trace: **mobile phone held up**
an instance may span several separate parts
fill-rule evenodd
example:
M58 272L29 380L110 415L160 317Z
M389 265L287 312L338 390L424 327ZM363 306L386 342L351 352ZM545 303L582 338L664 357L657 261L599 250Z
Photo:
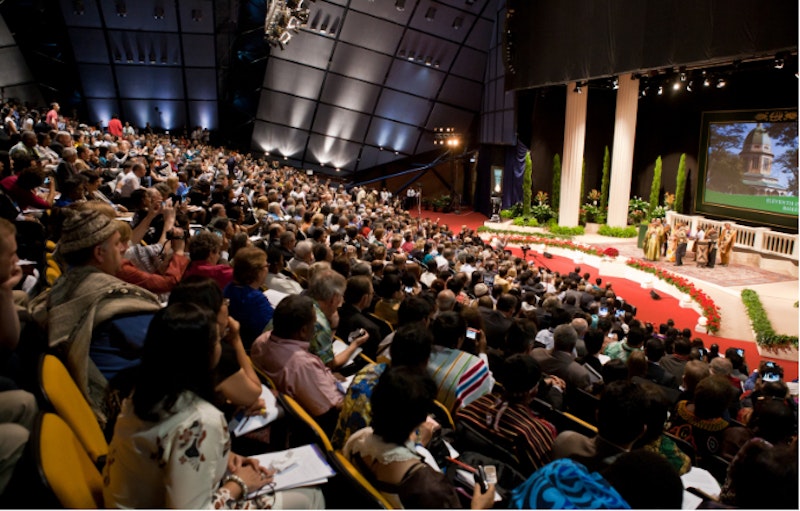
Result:
M476 341L478 336L479 331L477 329L471 328L467 328L466 334L466 338L471 340Z

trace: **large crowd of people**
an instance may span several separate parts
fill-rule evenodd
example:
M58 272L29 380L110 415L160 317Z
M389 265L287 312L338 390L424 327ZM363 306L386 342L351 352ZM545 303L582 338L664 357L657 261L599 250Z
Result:
M512 254L502 238L486 239L464 226L459 229L412 214L390 191L342 184L271 161L208 144L199 128L186 138L133 128L117 119L105 129L63 118L56 103L45 113L9 104L3 110L7 150L0 158L0 340L4 352L0 409L0 490L8 494L36 413L25 362L46 350L59 355L110 439L110 452L104 468L105 504L126 507L323 508L325 486L247 496L272 482L274 471L232 451L227 423L235 414L258 415L266 411L257 368L312 416L365 478L398 507L493 507L495 489L511 505L522 507L590 506L598 498L611 507L681 507L683 475L697 467L717 476L722 490L706 502L749 508L797 508L797 405L775 363L749 369L736 349L720 353L666 319L658 326L636 319L636 306L617 297L612 284L579 268L562 274ZM489 487L457 479L448 446L505 472ZM660 258L663 242L655 225L646 249L649 257ZM255 433L264 450L279 448L276 438ZM687 242L684 232L672 249L679 265ZM454 432L438 412L443 408L455 419ZM597 433L575 426L581 416Z

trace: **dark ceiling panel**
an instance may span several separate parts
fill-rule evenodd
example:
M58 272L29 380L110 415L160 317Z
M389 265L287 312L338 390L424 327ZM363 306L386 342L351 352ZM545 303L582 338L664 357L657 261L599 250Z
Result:
M319 35L313 32L303 31L292 40L285 50L271 49L272 53L278 56L282 59L293 61L322 69L326 68L332 52L334 44L334 40L325 36ZM269 73L269 65L267 71Z
M369 121L369 116L353 111L326 105L319 105L312 129L315 132L338 138L355 141L355 140L362 141L365 135Z
M477 16L483 11L487 1L495 2L497 0L478 0L470 2L466 0L438 0L438 2L468 12ZM488 12L489 16L494 12ZM484 12L484 16L488 15Z
M278 58L271 58L269 62L263 85L265 88L287 93L315 100L319 97L320 90L324 77L324 72L318 69L306 66Z
M412 28L422 32L434 34L460 44L467 35L467 27L471 26L474 20L474 16L465 13L430 0L421 0L417 8L409 26ZM460 17L460 24L455 20ZM453 28L458 25L460 28Z
M180 16L181 30L185 32L214 34L213 15L213 4L212 0L195 0L185 1L180 2ZM200 14L197 19L194 15L195 13ZM146 4L148 2L141 2Z
M449 69L456 55L459 46L454 43L433 37L431 35L409 29L405 34L399 47L401 51L405 53L405 58L411 62L412 55L417 63L424 62L429 55L432 59L433 63L440 62L440 69L445 70Z
M158 65L180 65L180 42L178 34L173 34L150 32L140 32L108 31L111 58L115 62L128 63L129 57L135 63L150 63L153 58Z
M69 29L69 35L75 46L75 57L77 62L81 62L97 64L109 64L109 54L102 29L77 28Z
M357 80L352 79L337 75L329 74L320 98L323 102L340 106L344 108L370 113L374 109L380 90L380 86Z
M488 49L492 34L494 23L483 18L480 18L466 40L466 44L473 48L484 52Z
M355 166L358 155L360 144L315 134L312 134L310 138L307 153L305 159L306 161L323 163L327 166L337 168L352 170Z
M213 35L183 34L183 43L184 65L188 66L207 67L214 67L216 59L214 37Z
M444 73L431 67L410 62L403 60L396 59L393 63L386 85L398 90L402 90L415 95L431 98L435 97L445 77Z
M376 115L392 120L403 122L408 124L419 125L424 123L430 111L432 105L431 101L388 89L384 89L375 112Z
M135 66L115 66L120 93L123 98L156 99L180 99L184 97L182 69L173 67Z
M391 55L395 53L397 42L403 31L403 27L356 12L350 12L343 25L340 39L353 45L365 47L378 52L386 53Z
M454 127L457 133L467 133L474 116L472 112L463 110L439 103L437 103L433 109L426 128L430 133L436 127Z
M466 47L461 48L458 58L454 63L451 72L462 77L475 81L482 82L484 77L486 67L487 55L485 52L480 52Z
M113 77L110 66L104 65L82 64L79 67L79 73L82 78L83 91L85 96L89 98L115 98L116 94Z
M330 70L339 74L349 77L355 78L374 83L382 83L391 62L392 57L374 52L366 49L342 43L340 43L337 47L331 63Z
M440 100L473 111L478 111L480 107L482 88L482 83L467 80L451 75L446 81L441 93Z
M185 103L181 101L157 100L139 100L123 99L122 104L121 120L128 121L135 126L145 126L146 121L155 126L162 126L167 130L175 129L186 124L185 111ZM151 122L150 119L158 119Z
M310 129L312 119L315 106L315 102L305 99L293 97L285 94L272 91L262 93L258 109L258 119L277 124L282 124L297 128L306 130Z
M366 138L365 142L372 145L383 147L388 150L397 151L407 154L413 154L420 132L420 127L407 125L380 118L374 118Z
M74 0L61 0L60 3L66 26L95 27L101 27L100 15L95 1L83 1L83 11L79 13L74 8Z
M350 7L351 9L367 13L375 17L385 19L401 25L406 25L411 15L416 0L404 0L405 9L399 12L395 6L395 0L352 0Z
M254 148L260 147L264 151L276 156L292 157L293 156L299 157L303 152L308 136L308 132L284 126L277 125L265 122L256 121L253 132Z
M361 158L358 164L358 169L367 169L379 165L379 155L381 152L378 148L366 145L362 149L361 154Z
M100 0L104 20L107 27L112 30L159 31L173 32L177 30L174 2L164 3L164 19L158 19L154 18L154 2L150 1L136 0ZM86 0L82 3L87 6L94 1ZM124 9L125 16L121 16L119 8Z
M187 95L187 99L202 100L211 100L216 101L217 95L216 82L216 70L212 68L207 69L197 68L189 68L185 70L186 75Z

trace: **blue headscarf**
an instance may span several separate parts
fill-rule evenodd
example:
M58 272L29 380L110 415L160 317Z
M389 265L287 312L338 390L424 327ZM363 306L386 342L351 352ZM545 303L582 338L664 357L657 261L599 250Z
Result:
M631 509L628 504L613 487L599 473L589 473L585 466L570 459L558 459L534 472L524 483L512 491L510 505L510 509Z

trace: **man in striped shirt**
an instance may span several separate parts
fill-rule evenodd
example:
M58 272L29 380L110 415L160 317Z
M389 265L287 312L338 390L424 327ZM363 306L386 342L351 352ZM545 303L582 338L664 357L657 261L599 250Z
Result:
M494 379L489 369L485 351L486 342L482 332L478 333L478 356L461 350L467 329L466 322L457 312L444 312L435 319L431 326L435 344L432 350L428 370L437 385L437 399L449 409L455 411L484 395L489 393L494 385Z
M506 359L502 382L504 390L500 393L495 392L484 396L458 411L456 418L457 425L467 425L482 435L493 444L513 454L519 462L515 468L524 474L532 473L552 460L552 446L557 433L556 428L549 422L535 415L529 406L537 393L542 372L537 362L529 354L517 354ZM458 444L459 449L472 450L468 445ZM491 452L481 452L481 454L492 456Z

